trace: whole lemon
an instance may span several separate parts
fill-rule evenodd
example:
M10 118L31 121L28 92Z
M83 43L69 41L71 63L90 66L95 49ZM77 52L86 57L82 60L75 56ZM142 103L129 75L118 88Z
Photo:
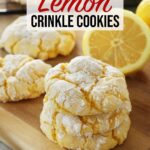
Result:
M136 14L144 20L149 26L150 28L150 0L143 0L139 5L137 8L136 13Z

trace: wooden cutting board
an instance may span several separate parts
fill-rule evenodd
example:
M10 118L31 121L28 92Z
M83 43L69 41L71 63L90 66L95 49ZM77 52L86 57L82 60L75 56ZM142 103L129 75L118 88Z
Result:
M28 100L15 103L0 104L0 139L6 143L15 150L61 150L63 149L50 141L45 137L40 130L39 115L41 111L42 107L42 102L43 96L33 100ZM133 108L131 115L132 124L129 133L128 137L124 144L115 148L115 150L150 150L150 61L141 71L126 77L131 100ZM66 62L78 55L81 55L81 44L83 32L77 32L77 43L75 48L71 55L67 57L60 57L48 61L46 61L54 66L60 62ZM17 16L0 16L0 31L2 32L6 25L13 21ZM3 51L0 51L0 54L3 55Z

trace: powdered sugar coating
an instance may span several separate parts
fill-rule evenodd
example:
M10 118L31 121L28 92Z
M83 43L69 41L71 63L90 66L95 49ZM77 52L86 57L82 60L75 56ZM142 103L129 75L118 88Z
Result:
M121 111L115 114L105 114L90 116L79 116L73 115L69 113L63 112L65 111L60 111L55 104L52 103L52 102L45 99L45 100L42 113L41 116L41 122L42 124L47 122L47 123L52 125L50 126L54 126L53 122L55 122L55 124L56 128L60 128L64 129L67 133L73 136L83 136L87 137L91 136L95 134L104 134L111 131L116 128L117 128L123 123L126 118L128 118L128 113Z
M106 64L89 57L80 56L74 59L68 64L60 64L53 68L49 70L48 74L46 75L45 82L45 89L50 100L51 100L55 103L61 108L75 115L83 116L86 115L97 115L101 113L108 113L116 111L124 108L127 112L131 112L131 106L128 92L124 76L120 71Z
M72 31L54 31L56 30L46 32L37 30L31 31L30 32L27 28L26 20L26 16L21 16L23 17L20 17L7 27L4 31L1 37L0 43L0 47L4 48L8 53L15 54L25 54L30 56L34 58L38 58L44 60L51 58L53 58L60 54L65 56L71 53L74 47L75 43L75 33Z
M126 139L127 135L130 125L130 120L128 114L129 113L121 112L115 115L104 114L96 116L81 116L83 117L73 115L65 112L61 112L60 110L56 108L55 104L54 104L45 97L44 103L43 110L40 117L41 127L42 130L46 135L49 139L63 147L70 149L99 150L108 150L112 148L118 144L122 144L122 142Z
M0 101L3 102L12 101L16 101L24 99L34 98L40 96L43 92L44 94L44 77L50 67L50 65L44 63L43 61L39 60L35 60L28 56L24 55L8 55L4 58L1 58L0 63Z
M46 95L44 99L44 104L40 119L42 132L43 131L49 139L63 147L70 149L83 150L107 150L111 149L118 144L122 144L125 139L126 139L130 124L129 114L131 110L131 105L127 88L124 75L117 69L110 66L109 65L90 57L86 56L80 56L75 58L69 63L59 64L53 68L50 69L45 78L45 85Z

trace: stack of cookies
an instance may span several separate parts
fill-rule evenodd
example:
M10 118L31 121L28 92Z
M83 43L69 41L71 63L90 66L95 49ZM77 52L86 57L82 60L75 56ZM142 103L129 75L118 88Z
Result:
M69 63L65 63L59 64L53 68L50 69L45 78L45 85L46 95L44 99L44 104L40 119L41 123L41 129L46 135L49 139L63 147L70 149L99 150L107 150L112 148L121 143L126 139L130 124L129 114L131 110L131 105L127 88L124 75L117 69L109 65L90 57L81 56L75 58Z

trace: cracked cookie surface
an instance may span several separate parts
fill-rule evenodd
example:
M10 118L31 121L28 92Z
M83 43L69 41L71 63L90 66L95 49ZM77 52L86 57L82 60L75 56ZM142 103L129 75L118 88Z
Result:
M112 148L118 144L122 144L126 138L130 125L130 121L129 114L131 110L131 105L127 88L124 75L117 69L112 67L109 65L97 60L90 57L80 56L73 59L70 63L60 64L50 69L45 78L45 85L46 95L44 99L44 104L42 112L40 117L41 127L42 130L46 135L49 139L63 147L70 149L93 150L108 150Z
M52 100L59 108L68 112L72 114L81 116L90 115L97 115L103 113L109 113L123 109L130 113L131 107L127 87L124 75L117 69L110 66L106 64L89 57L80 56L74 59L68 64L60 64L49 70L48 74L46 75L45 82L45 89L49 100Z
M0 58L0 102L17 101L24 99L36 98L37 97L44 93L44 77L47 72L50 68L51 66L47 64L40 60L35 60L32 58L28 56L24 55L8 55L4 58Z
M63 112L59 111L51 101L46 101L46 99L44 105L43 110L40 117L41 119L41 127L42 131L46 134L46 136L54 142L57 143L63 147L66 147L71 149L75 149L79 148L89 150L97 149L98 150L106 150L114 147L115 145L120 144L124 141L127 136L128 131L130 126L130 120L127 112L119 112L115 114L109 115L111 114L105 114L90 116L78 116ZM104 139L105 139L104 143L99 143ZM93 145L89 147L87 146L89 146L92 141ZM100 148L100 147L105 147L101 149Z
M5 49L8 53L13 54L25 54L30 56L34 58L38 58L44 60L46 60L50 58L54 58L58 56L58 55L62 55L64 56L69 55L72 51L75 45L75 33L72 31L51 31L47 32L34 30L35 31L31 31L27 30L26 17L27 16L23 16L21 17L20 17L7 27L4 31L1 37L0 43L0 47Z

